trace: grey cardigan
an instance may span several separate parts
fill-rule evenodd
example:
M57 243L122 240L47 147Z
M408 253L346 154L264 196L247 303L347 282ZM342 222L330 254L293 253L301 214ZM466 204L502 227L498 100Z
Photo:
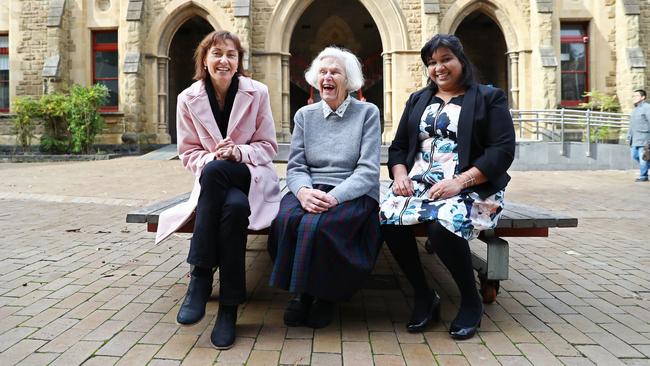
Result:
M647 141L650 141L650 104L644 100L639 103L632 112L630 118L630 123L627 137L631 146L636 147L644 146Z
M329 193L341 203L366 195L379 202L379 182L381 131L378 108L373 104L352 99L342 118L332 113L325 119L321 103L304 106L296 112L287 169L287 186L295 195L301 187L311 187L315 184L323 184L335 186Z

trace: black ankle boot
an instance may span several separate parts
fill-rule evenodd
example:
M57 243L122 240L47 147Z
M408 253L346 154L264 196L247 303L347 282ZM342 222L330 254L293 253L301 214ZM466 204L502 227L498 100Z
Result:
M313 296L304 293L293 298L289 303L284 313L284 323L289 327L295 327L304 325L306 321L313 302Z
M406 328L408 332L420 332L424 330L434 322L439 321L440 317L440 298L434 290L432 290L430 296L425 300L417 300L409 322L407 323Z
M307 326L317 329L326 327L331 323L334 313L335 307L335 303L321 299L316 299L313 304L308 316L306 323Z
M221 350L229 349L234 345L237 314L237 305L220 305L218 311L217 319L211 334L211 342L214 347Z
M206 304L212 292L213 275L211 269L199 269L195 268L192 272L190 281L186 295L177 315L177 322L182 325L189 325L197 323L204 317Z

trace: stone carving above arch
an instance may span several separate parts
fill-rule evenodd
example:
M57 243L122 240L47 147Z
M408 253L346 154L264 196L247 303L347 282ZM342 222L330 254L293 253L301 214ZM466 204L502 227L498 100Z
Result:
M472 13L476 11L480 11L494 20L501 30L505 38L507 47L509 52L520 50L529 43L527 37L528 32L516 32L515 29L528 29L528 26L521 21L521 14L513 14L512 10L516 5L509 1L491 0L457 0L449 9L441 22L440 29L442 33L454 33L465 18Z
M154 20L151 27L146 41L147 53L163 57L168 55L170 44L173 37L176 32L186 21L195 16L199 16L205 19L215 29L234 29L233 25L229 22L228 17L220 8L214 6L212 0L174 0L167 5Z
M395 0L358 0L370 14L377 26L381 39L384 52L398 51L410 49L405 18ZM266 51L288 53L293 30L298 19L315 0L279 0L272 12L265 38Z
M355 54L357 54L361 46L355 38L355 36L351 28L340 16L332 15L326 19L318 30L317 33L316 39L318 43L313 43L310 47L311 54L316 54L327 46L339 44L345 42L347 48L351 50Z
M111 1L109 0L95 0L95 6L98 10L102 11L106 11L110 9L111 5Z

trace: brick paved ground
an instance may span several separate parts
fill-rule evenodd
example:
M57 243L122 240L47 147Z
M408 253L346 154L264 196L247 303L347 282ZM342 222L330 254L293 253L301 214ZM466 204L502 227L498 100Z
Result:
M263 365L286 364L339 365L435 365L650 365L650 184L633 183L634 172L516 172L506 198L576 215L580 220L579 228L552 230L549 238L511 238L510 280L504 281L496 303L487 306L479 337L458 343L450 339L444 329L454 315L457 293L447 272L441 268L435 257L425 256L431 282L443 296L443 323L420 335L403 332L412 299L402 277L398 273L399 287L363 290L351 302L341 303L335 324L323 330L283 327L282 314L288 296L267 286L271 262L265 250L265 237L250 237L247 255L249 300L240 310L236 347L222 353L210 347L209 337L218 305L215 292L208 306L208 317L193 327L179 327L174 320L186 287L188 266L184 262L188 247L188 235L178 235L159 246L153 246L153 234L144 232L142 226L124 224L125 214L135 206L187 191L191 180L177 162L153 162L127 158L110 161L57 164L0 164L0 361L0 365L115 365L171 365L236 364ZM396 267L389 254L383 250L375 273L396 274Z

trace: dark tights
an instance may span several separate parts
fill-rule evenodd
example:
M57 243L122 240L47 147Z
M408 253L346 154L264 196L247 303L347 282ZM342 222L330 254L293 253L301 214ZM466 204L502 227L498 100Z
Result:
M447 267L459 289L461 300L459 312L453 323L459 325L474 325L481 316L481 301L477 291L471 259L471 253L467 240L459 237L436 222L427 225L429 239L443 264ZM381 230L385 240L395 259L414 289L416 304L414 311L418 311L418 299L423 298L429 293L429 289L420 259L416 240L411 228L407 226L389 225L384 225Z

